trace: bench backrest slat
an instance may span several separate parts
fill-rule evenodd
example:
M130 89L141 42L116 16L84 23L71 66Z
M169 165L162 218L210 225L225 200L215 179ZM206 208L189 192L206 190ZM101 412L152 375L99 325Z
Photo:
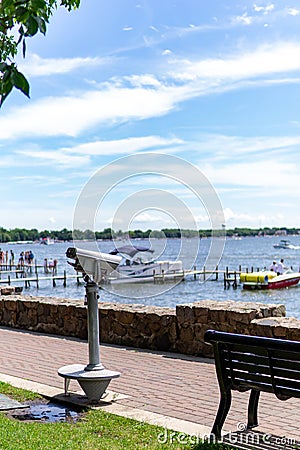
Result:
M269 366L269 362L267 357L266 356L265 352L264 351L264 355L258 355L256 352L254 358L253 353L249 352L245 353L241 352L235 352L230 349L230 356L227 357L235 360L238 361L242 362L247 363L250 365L265 365ZM226 350L226 348L224 348L224 353ZM226 357L226 355L223 356Z
M275 353L270 350L269 353L272 357L273 367L280 367L298 371L300 372L300 358L298 353L293 352L289 352L287 355L286 352ZM255 349L255 356L254 358L253 346L252 348L252 352L245 353L240 351L235 353L231 347L230 351L231 355L235 356L238 361L252 363L258 365L269 365L268 356L267 358L265 350L259 354Z
M240 353L238 354L231 352L228 354L227 349L223 350L224 366L232 369L233 370L239 370L270 375L297 380L300 380L300 362L276 358L273 358L271 354L264 357L255 355L255 353L244 355ZM272 370L271 374L270 359L271 357Z
M228 378L231 389L240 390L242 391L253 388L260 388L265 391L270 392L274 392L275 389L282 394L287 396L293 394L295 390L299 392L299 398L300 396L300 381L295 380L288 378L283 378L275 376L275 383L270 376L266 376L258 373L253 373L238 371L234 371L234 381L230 377L230 373L228 370Z
M278 367L293 370L299 372L300 372L300 361L297 361L289 359L286 360L286 359L279 358L272 356L273 367Z
M298 371L294 370L286 370L284 367L283 369L279 368L273 368L273 376L277 378L288 379L300 382L300 374Z
M263 365L258 366L252 363L248 363L240 362L233 360L231 362L227 361L228 365L229 366L225 365L229 368L231 364L231 367L234 371L239 370L251 373L259 373L264 374L270 376L270 370L269 366Z

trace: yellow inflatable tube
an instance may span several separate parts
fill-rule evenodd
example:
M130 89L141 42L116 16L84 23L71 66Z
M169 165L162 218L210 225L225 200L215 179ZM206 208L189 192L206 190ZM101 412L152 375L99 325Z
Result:
M266 283L271 279L278 275L277 274L277 273L273 271L265 271L263 272L240 273L240 282L251 282Z

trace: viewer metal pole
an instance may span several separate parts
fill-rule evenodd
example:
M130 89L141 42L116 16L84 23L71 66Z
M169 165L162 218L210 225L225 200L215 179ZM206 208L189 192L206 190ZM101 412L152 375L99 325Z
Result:
M87 309L88 331L89 364L85 368L86 371L99 370L105 369L104 368L100 361L100 354L99 331L99 315L98 302L99 296L98 292L99 290L98 285L87 277L88 279L85 284L87 301Z

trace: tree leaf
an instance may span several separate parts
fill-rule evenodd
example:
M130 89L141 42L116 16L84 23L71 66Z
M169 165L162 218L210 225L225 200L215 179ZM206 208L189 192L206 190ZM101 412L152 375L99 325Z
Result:
M45 20L44 20L41 18L37 16L36 18L35 18L38 24L39 31L43 34L45 35L46 33L46 24Z
M0 85L0 107L1 107L3 103L8 96L12 90L13 88L13 84L11 83L7 83Z
M26 15L29 12L28 9L22 6L18 7L15 11L15 15L17 18L21 18L21 17Z
M26 22L27 30L25 34L26 36L30 36L31 37L35 35L38 31L39 27L38 28L38 23L36 19L36 17L30 16Z
M28 97L30 97L29 94L30 89L29 84L27 80L24 75L15 68L12 71L11 76L11 80L15 88L19 89L20 90Z
M7 66L7 64L3 62L1 62L0 65L0 72L4 72Z
M31 0L31 4L34 10L43 9L45 9L45 1L43 0Z
M25 58L26 52L26 43L25 39L23 39L22 46L22 50L23 58Z

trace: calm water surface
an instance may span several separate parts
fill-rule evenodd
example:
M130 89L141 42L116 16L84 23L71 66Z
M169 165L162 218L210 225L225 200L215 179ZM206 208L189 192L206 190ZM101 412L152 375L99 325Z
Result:
M111 288L105 288L100 291L102 301L125 303L135 303L168 307L174 307L178 304L208 299L219 300L250 301L268 303L285 304L288 316L300 317L299 286L288 289L264 291L243 291L240 286L236 290L232 288L224 290L223 279L221 275L218 282L212 280L202 281L185 281L174 286L165 284L156 288L152 283L114 287L115 292L110 292ZM220 269L238 270L241 265L243 270L247 267L261 268L268 267L274 259L284 258L286 266L292 266L297 272L300 265L300 250L291 250L276 249L272 246L279 241L280 237L257 237L255 238L244 238L240 240L226 239L224 250L219 265ZM185 269L194 267L202 268L211 244L210 238L201 240L198 248L199 241L195 239L185 239L181 240L168 240L163 247L163 242L153 240L152 245L155 250L154 257L161 259L176 259L179 253ZM69 243L57 243L48 246L37 244L1 244L3 251L12 249L15 254L15 261L17 261L21 251L32 250L38 263L43 264L44 258L56 258L58 262L58 273L62 273L66 269L68 274L74 274L73 269L67 264L65 255L66 249L73 245ZM24 295L53 296L83 300L85 292L84 285L77 286L75 280L68 280L66 289L62 285L62 281L57 281L57 286L53 289L52 282L48 281L40 281L38 290L32 282L31 287L23 290ZM103 252L109 252L115 245L111 242L98 242L99 250ZM295 246L300 246L300 236L291 236L290 240ZM190 261L190 255L196 253L197 259ZM138 241L139 245L146 244L142 241ZM85 242L84 247L88 248L89 244ZM154 296L155 289L160 290ZM78 247L83 246L77 242Z

